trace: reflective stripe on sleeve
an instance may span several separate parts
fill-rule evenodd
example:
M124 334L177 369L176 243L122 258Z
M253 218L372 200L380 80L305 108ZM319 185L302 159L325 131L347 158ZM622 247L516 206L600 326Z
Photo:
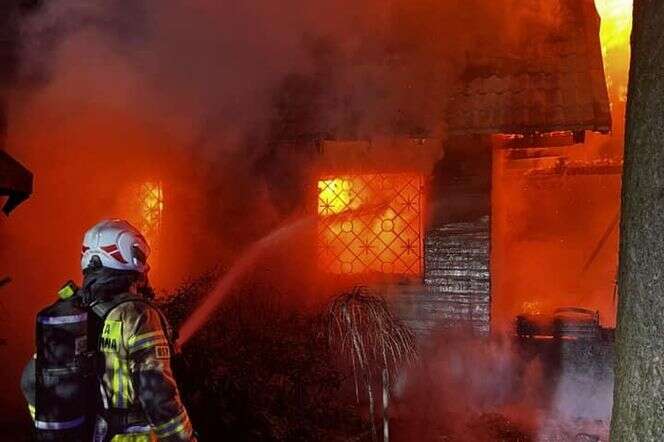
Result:
M35 406L31 404L28 404L28 409L31 417L34 422L35 419Z
M128 347L129 354L139 350L156 346L157 345L168 345L168 341L166 337L163 332L157 331L135 336L129 339L128 343L129 349Z
M83 416L76 419L69 421L51 422L35 420L35 428L42 430L62 430L71 429L77 427L81 425L85 422L85 417Z
M165 438L171 435L178 433L184 433L189 436L192 432L192 427L187 414L186 411L184 411L176 417L169 421L156 427L155 428L155 432L158 438Z
M150 332L138 335L133 336L129 338L128 343L130 347L134 345L139 341L149 338L159 337L164 335L162 331L152 331L154 332Z

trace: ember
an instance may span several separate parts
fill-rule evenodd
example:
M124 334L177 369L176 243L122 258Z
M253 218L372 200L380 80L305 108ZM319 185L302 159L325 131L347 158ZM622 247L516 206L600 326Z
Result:
M422 274L422 196L423 178L420 174L372 174L322 178L318 184L318 213L320 217L318 232L320 261L322 268L332 273L343 274L377 272L387 274L418 276ZM330 218L330 215L338 214L348 210L357 210L368 204L379 206L380 210L369 213L360 213L351 219Z

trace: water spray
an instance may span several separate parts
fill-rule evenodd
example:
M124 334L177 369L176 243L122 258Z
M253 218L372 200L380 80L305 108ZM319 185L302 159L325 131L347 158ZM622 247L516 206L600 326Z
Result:
M273 247L290 238L303 229L314 226L319 216L308 216L285 223L247 248L229 270L221 278L212 290L184 323L179 331L179 339L177 343L179 347L183 347L189 340L207 321L210 316L216 309L229 291L256 263L263 255ZM381 201L380 203L353 210L347 210L337 214L326 216L326 218L341 221L348 218L370 215L385 209L387 202Z

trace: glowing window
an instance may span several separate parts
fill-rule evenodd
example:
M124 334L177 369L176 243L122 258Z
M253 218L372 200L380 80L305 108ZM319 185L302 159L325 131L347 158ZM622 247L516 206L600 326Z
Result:
M340 274L377 273L418 276L422 274L422 199L423 177L418 174L376 174L322 177L318 183L318 244L320 264L328 272Z
M149 241L156 242L160 231L161 231L164 206L163 188L161 182L147 182L141 185L139 200L140 202L140 227L141 231Z

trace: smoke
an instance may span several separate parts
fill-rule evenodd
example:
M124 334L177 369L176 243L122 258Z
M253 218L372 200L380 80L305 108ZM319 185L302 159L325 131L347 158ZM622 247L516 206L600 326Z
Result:
M58 230L57 238L38 243L43 250L72 250L75 242L58 239L66 235L78 240L86 227L101 217L125 216L132 202L128 190L145 181L164 183L166 233L158 252L153 279L163 286L220 260L231 260L238 251L306 203L308 174L316 140L323 138L366 139L382 135L429 136L442 134L445 104L458 76L475 52L488 53L498 45L523 45L519 26L550 26L552 14L535 15L525 7L508 14L503 7L476 0L471 2L352 1L348 0L265 2L145 0L50 0L28 14L13 15L12 26L21 31L15 79L7 95L9 114L9 150L32 168L37 177L35 197L22 210L39 231ZM62 227L52 223L53 207L72 213ZM16 240L23 243L31 227L25 227ZM56 264L60 271L76 267Z
M437 440L444 435L452 440L529 440L526 436L536 431L542 411L547 407L548 373L541 359L528 357L507 336L489 340L476 339L452 334L444 334L427 341L433 344L423 350L421 365L414 367L400 380L395 393L396 401L406 403L410 410L417 410L417 415L406 410L398 409L395 414L406 422L409 440ZM506 438L506 434L495 434L497 427L508 427L525 436L521 438ZM488 416L504 416L504 423L482 422Z
M205 229L234 211L244 215L260 210L270 215L271 207L258 207L252 202L269 193L270 204L283 214L302 205L306 191L302 190L313 142L321 138L369 139L381 135L416 136L441 136L446 103L460 73L475 59L507 47L515 51L528 46L523 29L554 29L560 17L560 6L518 8L516 0L497 5L477 0L469 2L345 0L267 2L144 0L53 0L42 3L40 10L20 20L21 45L18 84L42 87L18 87L10 95L10 144L14 150L27 149L40 134L52 135L53 127L69 140L105 154L102 139L127 131L128 124L137 128L145 140L121 139L113 147L117 156L133 159L137 150L148 153L154 176L173 165L195 170L205 185L196 191L217 193L221 202L206 213ZM39 150L67 149L67 159L81 156L70 143L40 141ZM85 134L86 119L115 122ZM246 188L251 197L237 198L231 188ZM248 237L258 237L265 226L260 223ZM174 154L163 155L164 143ZM216 232L230 238L236 235Z
M529 441L579 440L576 436L584 433L594 436L587 440L608 440L608 427L610 423L613 382L611 344L591 341L547 341L519 340L507 335L496 335L489 339L477 339L451 333L431 337L422 351L421 363L411 368L396 382L394 400L396 407L392 415L401 435L407 435L409 440L439 440L443 438L462 441L518 440Z
M577 342L560 343L561 362L558 376L557 376L550 406L541 420L538 431L538 441L561 440L562 436L567 440L572 440L580 434L592 436L582 440L595 440L608 441L613 399L614 374L613 369L613 353L612 344L604 342Z
M11 12L7 28L17 30L11 81L3 83L2 98L7 104L7 148L36 174L36 190L33 198L2 223L1 270L15 280L2 293L10 317L0 325L0 335L9 337L5 350L14 362L2 398L16 402L19 367L31 352L34 312L54 299L54 293L66 279L79 279L78 254L83 231L103 217L128 217L136 204L132 189L144 182L162 182L164 191L163 231L153 257L152 281L160 288L173 286L186 275L197 274L218 263L229 263L245 245L260 237L292 211L303 210L308 193L306 179L315 140L320 137L361 139L379 135L423 136L444 134L443 113L458 76L476 56L490 54L498 45L524 46L522 26L555 26L555 10L536 13L497 2L449 0L445 2L433 1L324 0L242 1L222 0L52 0L34 3L29 12Z

